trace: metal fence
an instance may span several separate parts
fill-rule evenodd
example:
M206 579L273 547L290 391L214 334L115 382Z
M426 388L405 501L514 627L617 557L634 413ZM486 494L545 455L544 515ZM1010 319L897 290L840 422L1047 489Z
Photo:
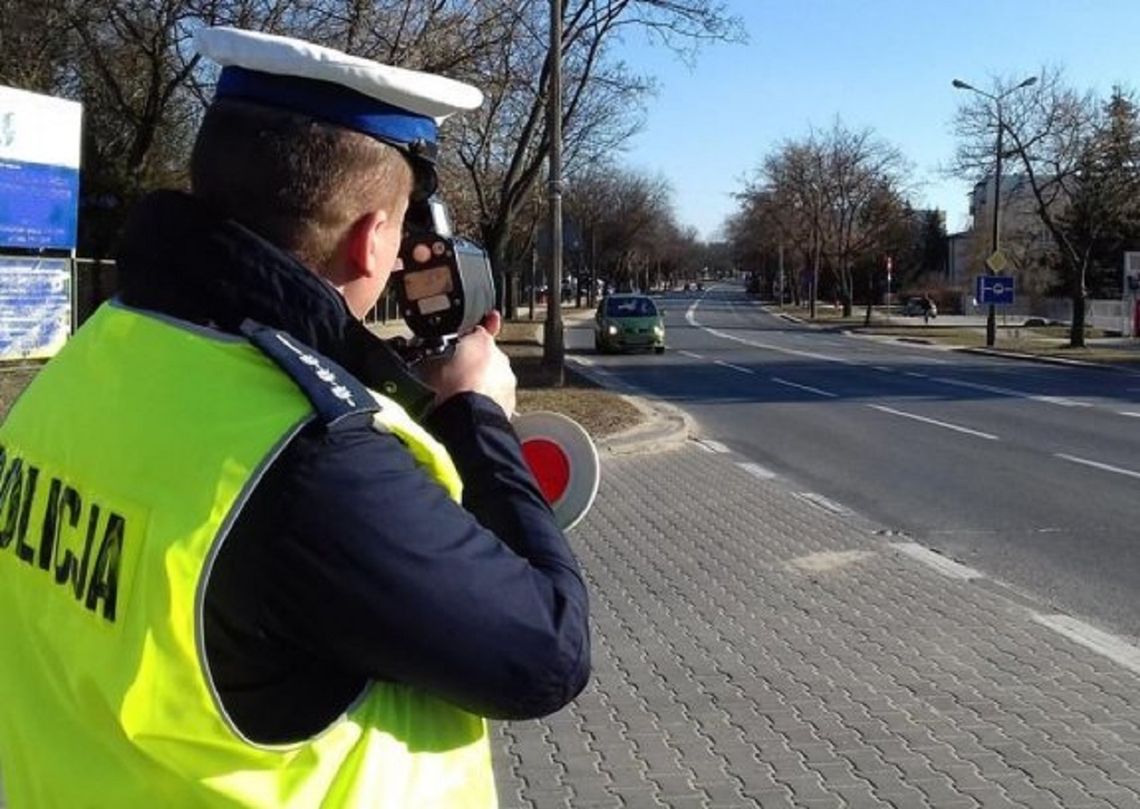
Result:
M73 329L78 327L105 301L113 296L118 291L118 279L114 260L96 260L76 257L73 261Z

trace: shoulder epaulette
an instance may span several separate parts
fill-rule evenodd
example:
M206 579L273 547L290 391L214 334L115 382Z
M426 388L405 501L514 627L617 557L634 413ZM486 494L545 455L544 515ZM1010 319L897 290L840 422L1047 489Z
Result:
M329 426L351 415L377 412L381 407L362 383L332 360L322 355L285 332L269 327L247 319L240 328L245 337L274 361L297 385L306 394L321 420Z

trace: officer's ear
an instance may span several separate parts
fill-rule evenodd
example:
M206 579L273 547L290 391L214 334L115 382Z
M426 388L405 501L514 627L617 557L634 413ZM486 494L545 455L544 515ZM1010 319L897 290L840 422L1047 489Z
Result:
M361 215L354 221L345 234L342 244L341 278L332 279L334 284L341 285L391 271L391 257L387 259L388 266L384 266L386 256L390 251L387 242L390 229L390 214L383 210L375 210Z

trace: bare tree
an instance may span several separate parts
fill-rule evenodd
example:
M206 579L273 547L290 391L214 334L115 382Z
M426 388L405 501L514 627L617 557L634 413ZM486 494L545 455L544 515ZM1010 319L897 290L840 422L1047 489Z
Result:
M1039 82L1005 101L1001 119L1008 156L1016 160L1036 204L1036 213L1057 249L1060 274L1072 300L1071 347L1084 346L1088 274L1096 247L1119 232L1135 206L1137 175L1136 157L1129 158L1120 150L1136 149L1114 138L1112 106L1100 108L1091 93L1078 91L1066 85L1060 69L1043 70ZM992 100L975 96L959 108L954 125L960 140L954 167L961 176L972 177L992 171L994 138L998 119ZM996 80L993 95L998 98L1012 86L1009 81ZM1118 101L1116 121L1121 122L1120 111L1126 107Z
M782 221L794 223L793 233L799 237L798 249L803 256L809 279L809 297L810 317L815 318L820 276L825 250L825 229L828 199L826 162L824 148L813 134L801 142L788 141L764 159L761 171L769 184L777 202L788 209Z
M549 77L548 4L545 0L273 0L62 0L58 3L0 0L0 81L86 101L84 195L114 203L119 212L141 192L157 185L182 183L185 158L198 117L211 97L217 70L199 62L188 41L198 25L225 24L302 37L378 60L446 74L484 88L488 102L475 114L457 117L444 125L444 176L460 222L467 221L482 238L497 266L509 269L527 240L527 228L515 222L540 183L549 142L545 111ZM639 127L641 103L653 85L616 56L619 35L637 30L690 58L703 42L743 39L739 20L726 14L719 0L566 0L562 50L565 80L563 119L567 171L613 156ZM101 242L108 241L122 217L110 216Z
M653 85L633 72L612 54L623 32L638 30L689 56L702 42L742 39L740 22L724 13L722 3L704 0L570 0L564 4L562 52L564 81L562 121L567 172L572 173L577 165L607 160L640 126L640 103ZM549 4L544 0L524 0L516 4L517 15L510 25L511 33L479 68L481 75L473 76L489 98L478 114L465 117L458 126L459 158L480 213L482 238L494 263L506 273L516 261L511 249L514 218L527 203L529 192L542 178L549 141L546 106L550 69L547 30Z
M35 92L51 94L57 91L67 63L74 53L72 39L67 36L69 3L46 3L41 0L0 0L0 83Z
M883 251L891 233L908 214L905 198L908 165L897 149L876 137L871 130L850 131L838 119L829 132L814 131L799 141L788 141L764 157L757 181L747 187L740 197L748 214L783 243L785 239L793 243L809 268L811 315L814 319L821 269L826 265L831 267L846 316L850 316L854 299L854 268L870 254Z
M909 165L896 148L877 138L870 128L852 132L837 121L822 139L823 153L824 241L833 259L845 318L851 315L854 298L853 268L856 261L870 251L880 249L885 235L904 215L903 187Z
M806 217L781 191L766 184L762 176L748 184L743 192L737 195L740 208L726 223L726 233L737 263L764 280L763 287L778 290L781 298L789 289L795 303L799 306L804 277L811 254L802 263L793 260L799 253L795 247L810 241L810 225Z

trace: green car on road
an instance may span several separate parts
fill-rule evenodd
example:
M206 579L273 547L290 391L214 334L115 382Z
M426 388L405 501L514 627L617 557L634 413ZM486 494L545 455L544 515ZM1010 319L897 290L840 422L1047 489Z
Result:
M595 349L600 352L619 351L627 349L653 349L658 355L665 351L664 310L659 309L648 296L636 294L614 294L603 298L599 305L595 317Z

